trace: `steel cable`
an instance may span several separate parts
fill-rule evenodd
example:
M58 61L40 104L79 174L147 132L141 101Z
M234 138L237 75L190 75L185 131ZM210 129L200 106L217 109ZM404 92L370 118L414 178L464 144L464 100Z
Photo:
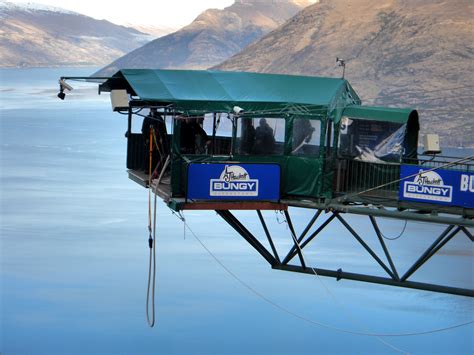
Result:
M339 332L355 335L375 337L404 337L425 335L443 332L470 325L474 323L474 319L469 321L445 327L432 329L430 330L416 332L396 333L375 333L350 330L333 326L317 321L308 318L294 312L278 304L267 297L245 282L234 273L218 258L211 251L194 232L186 221L182 220L188 230L191 234L203 248L228 274L249 291L269 304L283 312L308 323Z

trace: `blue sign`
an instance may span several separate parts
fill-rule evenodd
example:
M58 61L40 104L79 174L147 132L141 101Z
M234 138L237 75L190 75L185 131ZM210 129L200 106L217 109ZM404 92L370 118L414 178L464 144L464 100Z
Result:
M221 164L191 163L188 168L187 199L202 200L238 200L273 201L279 201L280 197L280 166L276 164L232 164L234 163Z
M438 169L434 170L418 166L402 165L400 177L402 179L400 183L399 199L409 201L431 203L469 208L474 208L474 173L470 173L458 171Z

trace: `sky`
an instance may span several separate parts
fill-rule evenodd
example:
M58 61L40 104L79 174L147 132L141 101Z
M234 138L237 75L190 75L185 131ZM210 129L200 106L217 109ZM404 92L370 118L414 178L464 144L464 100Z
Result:
M203 11L210 8L215 8L222 9L232 4L235 0L135 0L131 2L104 0L40 0L34 2L40 4L58 7L77 12L98 19L105 19L117 24L127 24L150 25L158 27L166 27L176 29L184 26L190 23ZM9 2L18 3L28 3L28 1L8 0Z

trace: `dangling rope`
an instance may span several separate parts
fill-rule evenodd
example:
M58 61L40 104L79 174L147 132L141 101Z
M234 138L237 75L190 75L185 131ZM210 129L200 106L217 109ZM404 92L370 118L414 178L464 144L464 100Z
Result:
M147 321L150 327L153 327L155 323L155 296L156 274L156 251L155 247L156 225L156 194L155 192L153 215L153 226L152 223L151 184L154 173L152 170L153 150L154 138L153 125L150 125L149 148L149 169L148 188L149 192L148 197L148 217L149 223L148 222L149 239L148 237L149 255L148 280L146 306L146 313ZM151 301L151 317L150 314L150 299Z
M278 214L279 213L283 215L283 212L281 211L275 211L276 222L279 224L287 223L286 219L283 216L283 220L281 222L279 217Z
M161 172L155 181L153 210L151 204L151 198L153 177L157 175L159 167L163 161L163 156L152 172L153 150L153 146L157 147L159 153L160 153L158 144L154 130L152 126L150 126L150 138L149 161L149 173L148 182L149 196L148 200L149 222L148 226L149 234L148 243L150 251L149 258L148 279L147 292L146 311L147 321L150 327L153 327L155 323L155 300L156 278L156 227L158 186L170 162L170 156L168 155L162 165L162 169ZM150 310L150 300L151 302L151 313Z
M381 236L385 239L387 240L391 240L391 241L399 239L404 233L406 229L407 225L407 220L405 220L404 226L398 236L394 237L388 237L383 234L381 230L380 231Z

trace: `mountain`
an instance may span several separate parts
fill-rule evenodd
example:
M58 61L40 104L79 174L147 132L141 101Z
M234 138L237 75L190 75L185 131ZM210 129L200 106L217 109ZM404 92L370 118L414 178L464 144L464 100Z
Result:
M474 86L474 2L469 0L323 0L306 8L280 27L213 69L239 71L247 71L325 76L341 76L342 68L336 67L336 57L346 60L346 76L366 104L390 106L410 106L420 110L423 133L438 133L441 137L441 144L452 146L474 146L474 111L472 90Z
M73 12L58 8L35 4L15 4L0 0L0 67L27 67L76 66L91 65L98 66L103 65L140 46L150 41L151 37L134 29L116 25L104 20L98 20Z
M133 28L143 33L148 34L154 39L158 38L171 33L175 32L178 28L173 28L165 26L158 26L143 24L129 23L125 23L124 26L131 28Z
M305 6L311 3L307 0L236 0L234 4L222 10L210 9L203 12L189 25L176 32L157 39L134 51L118 59L98 72L97 75L109 75L122 68L147 68L204 69L219 63L240 51L244 47L276 28L299 11Z

